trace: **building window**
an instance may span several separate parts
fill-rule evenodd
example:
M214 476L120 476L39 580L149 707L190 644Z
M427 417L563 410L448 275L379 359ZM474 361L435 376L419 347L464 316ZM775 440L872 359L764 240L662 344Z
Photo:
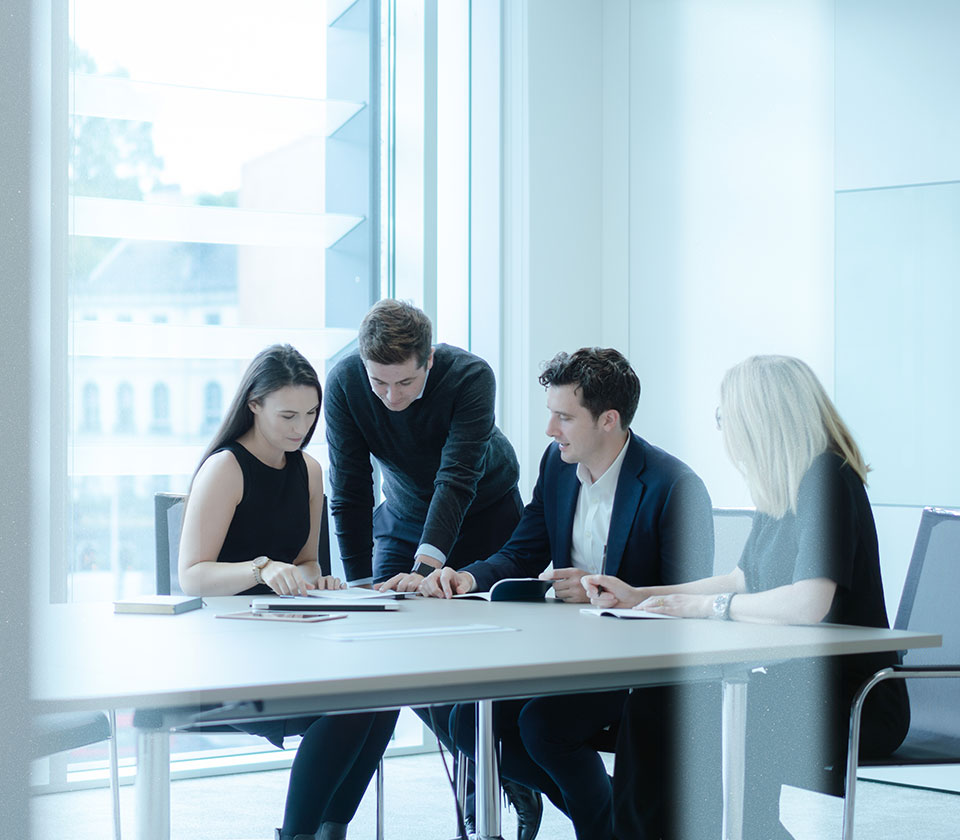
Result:
M161 433L170 431L170 392L168 386L163 383L156 383L153 388L152 395L152 431Z
M94 383L87 382L83 387L82 394L82 412L81 431L85 433L98 433L100 430L100 396L98 386Z
M118 386L116 393L116 419L114 431L120 434L131 434L135 431L134 416L134 392L133 387L130 383L124 382Z
M215 382L208 382L204 388L204 415L202 431L205 434L210 434L218 428L222 417L222 389L219 383Z

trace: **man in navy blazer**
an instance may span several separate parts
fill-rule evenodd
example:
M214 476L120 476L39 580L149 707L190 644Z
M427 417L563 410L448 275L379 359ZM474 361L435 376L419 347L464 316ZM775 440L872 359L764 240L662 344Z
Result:
M640 383L628 361L616 349L584 348L571 355L560 353L546 365L539 379L546 389L550 418L545 432L554 440L544 453L534 493L510 539L497 554L456 571L447 567L424 579L420 592L440 598L491 587L498 579L538 576L552 580L557 597L570 603L587 601L580 578L597 570L637 585L676 583L710 575L713 561L713 528L711 502L702 480L680 460L640 438L628 429L639 401ZM627 692L619 691L500 702L495 705L495 724L502 747L501 774L543 792L572 819L578 838L610 838L613 832L612 789L601 759L589 743L601 730L619 721ZM473 747L472 718L465 708L450 716L457 744L469 754Z

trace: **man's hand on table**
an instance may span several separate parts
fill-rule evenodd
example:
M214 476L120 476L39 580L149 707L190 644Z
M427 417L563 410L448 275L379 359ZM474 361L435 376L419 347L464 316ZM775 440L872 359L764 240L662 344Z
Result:
M398 574L374 587L379 591L394 590L398 592L418 592L426 576L413 572ZM438 561L434 558L423 555L417 555L414 562L414 569L419 565L426 565L439 570Z
M434 571L421 582L419 589L420 593L429 597L450 598L454 595L472 592L475 586L475 580L470 573L457 571L447 567Z

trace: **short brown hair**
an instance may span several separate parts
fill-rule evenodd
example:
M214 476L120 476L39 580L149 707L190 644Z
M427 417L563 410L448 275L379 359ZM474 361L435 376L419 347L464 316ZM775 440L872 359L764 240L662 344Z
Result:
M382 299L373 306L361 322L358 338L360 355L363 360L386 365L402 364L412 357L416 358L418 367L424 367L429 359L432 341L432 323L423 311L407 302L393 299Z
M570 355L562 351L544 365L539 381L545 388L551 386L573 385L581 404L589 410L595 422L603 412L612 409L619 411L621 429L627 429L632 421L638 404L641 389L639 379L626 358L616 349L594 347L580 349Z

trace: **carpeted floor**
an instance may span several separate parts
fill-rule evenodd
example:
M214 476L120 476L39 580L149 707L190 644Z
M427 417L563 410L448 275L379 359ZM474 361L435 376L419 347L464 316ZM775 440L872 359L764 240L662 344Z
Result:
M281 815L288 771L269 771L173 782L171 792L171 840L269 840ZM448 840L456 835L452 801L438 756L433 753L389 758L385 764L386 840ZM865 782L858 787L857 837L866 840L949 840L960 837L960 795ZM109 790L99 789L37 796L32 799L33 840L109 840L111 833ZM781 799L781 819L798 840L832 840L840 837L841 800L786 787ZM574 834L566 818L547 803L539 838L546 840L573 840ZM350 829L351 840L372 840L375 836L375 811L372 787ZM134 838L133 787L125 786L121 791L122 823L126 837ZM507 840L517 837L513 813L504 811L502 835Z

